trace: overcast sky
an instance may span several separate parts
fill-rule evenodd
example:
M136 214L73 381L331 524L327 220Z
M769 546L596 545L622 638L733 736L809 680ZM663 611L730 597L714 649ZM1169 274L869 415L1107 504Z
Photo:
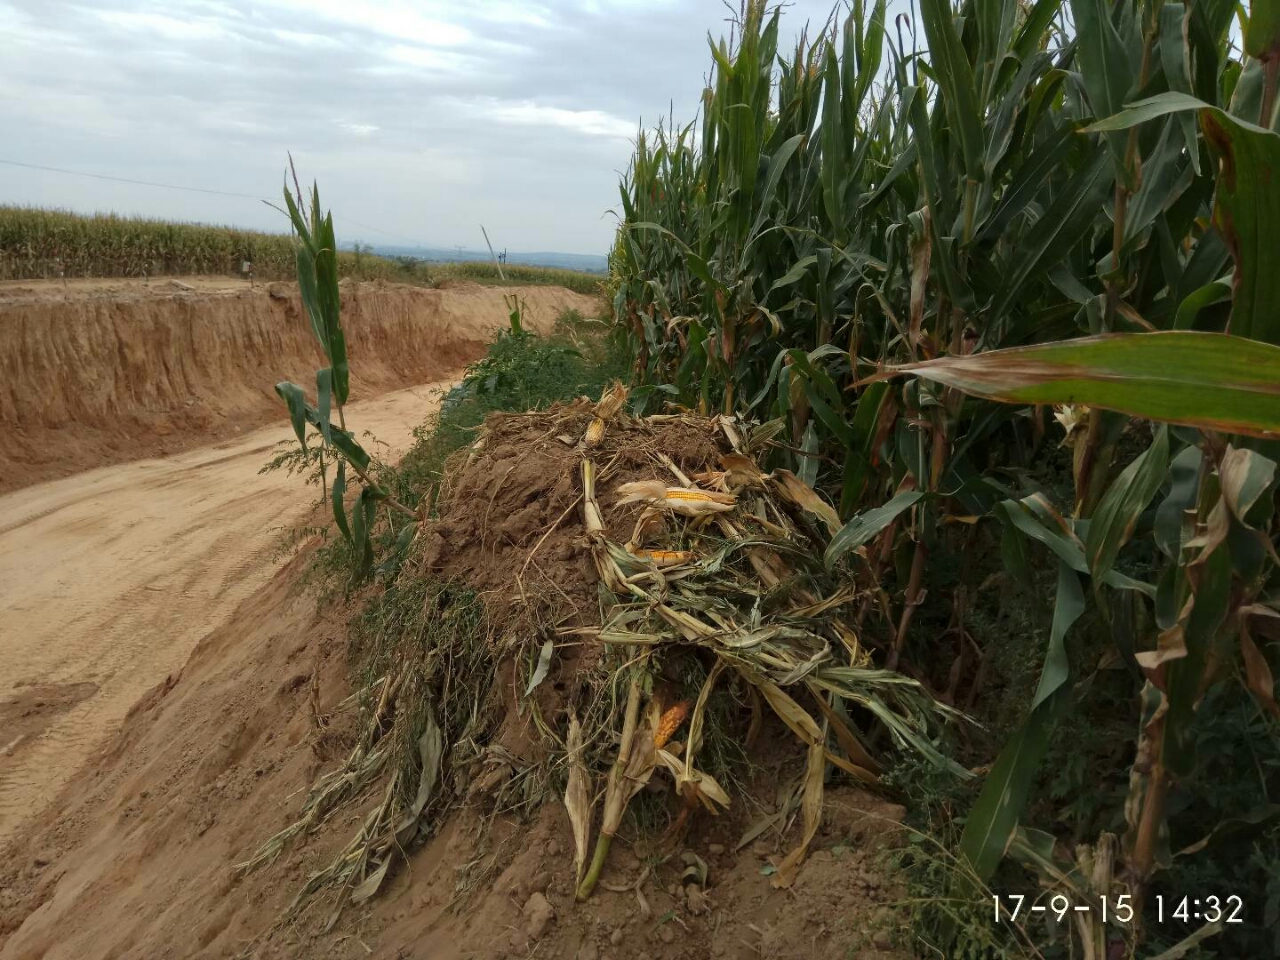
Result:
M324 202L333 209L340 239L482 247L478 224L484 223L497 246L519 251L606 252L613 235L618 173L626 167L639 120L651 125L674 102L677 119L691 119L711 60L705 36L727 30L722 0L556 0L542 3L501 0L262 0L255 2L0 0L0 159L277 199L288 149L305 179L318 178ZM254 200L165 190L0 165L0 201L283 229L282 217ZM824 22L834 0L795 0L783 17L787 45L807 21Z

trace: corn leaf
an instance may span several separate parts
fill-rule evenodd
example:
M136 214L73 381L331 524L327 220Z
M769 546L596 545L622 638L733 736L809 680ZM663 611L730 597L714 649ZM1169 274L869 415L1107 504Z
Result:
M1108 488L1099 504L1089 525L1085 547L1091 575L1097 581L1110 572L1121 548L1131 537L1139 517L1164 483L1169 463L1168 428L1160 428L1151 446L1125 469Z
M959 142L968 178L976 182L983 178L983 142L982 127L972 68L956 27L949 0L921 0L920 13L948 120L954 135Z
M921 491L909 490L900 493L882 506L868 510L850 520L833 538L824 555L824 563L829 568L848 552L862 546L896 519L899 515L919 501L925 495Z
M1017 828L1036 771L1048 747L1050 733L1066 702L1070 669L1064 642L1066 633L1084 611L1085 601L1077 575L1066 563L1059 564L1057 593L1050 637L1039 684L1027 717L1002 749L971 810L960 843L960 849L980 879L985 881L993 874Z
M307 417L307 406L302 388L296 384L286 381L281 381L275 385L275 391L284 401L288 409L292 426L304 453L307 451L305 436Z
M1159 421L1264 438L1280 435L1280 347L1228 335L1187 331L1168 331L1143 334L1107 334L1041 345L950 357L898 367L882 376L908 373L951 386L968 394L1011 404L1083 404Z
M337 473L330 492L332 509L335 522L341 534L348 543L352 543L352 535L347 521L344 500L346 488L346 460L340 459L338 463Z

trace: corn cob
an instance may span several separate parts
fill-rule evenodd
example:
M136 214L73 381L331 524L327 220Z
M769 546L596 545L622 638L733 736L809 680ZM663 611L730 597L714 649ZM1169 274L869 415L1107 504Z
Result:
M678 487L667 487L659 481L639 481L620 485L616 490L622 497L619 504L646 501L680 514L692 517L731 511L736 503L736 497L732 495Z
M649 549L638 549L630 542L627 546L628 551L635 556L649 561L660 567L673 566L691 562L696 556L693 551L680 551Z
M628 395L627 388L619 382L615 382L609 390L603 394L595 407L596 416L602 420L609 420L620 410Z
M603 439L606 424L604 419L598 416L592 420L584 435L583 440L584 445L589 446L595 446Z
M668 708L661 716L654 738L654 746L659 749L664 747L688 716L692 704L687 700L683 700Z

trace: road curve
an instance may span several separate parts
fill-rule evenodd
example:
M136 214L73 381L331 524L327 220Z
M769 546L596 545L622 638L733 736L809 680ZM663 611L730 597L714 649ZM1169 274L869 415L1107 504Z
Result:
M0 496L0 844L30 815L51 799L101 740L115 732L131 705L147 690L181 667L200 638L228 618L240 602L264 584L286 557L281 550L282 534L306 514L318 497L318 490L280 472L258 475L277 443L293 436L287 421L230 441L169 457L109 466ZM411 432L435 407L447 380L386 394L347 406L347 422L359 435L368 429L397 455L411 442Z

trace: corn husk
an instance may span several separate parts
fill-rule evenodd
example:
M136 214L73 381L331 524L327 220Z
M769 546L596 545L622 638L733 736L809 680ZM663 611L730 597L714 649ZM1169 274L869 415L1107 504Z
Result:
M588 848L593 804L589 784L590 780L583 758L583 738L581 725L575 713L571 713L567 745L569 775L564 801L570 822L574 843L575 885L582 880Z
M726 454L721 457L721 464L724 469L724 476L726 485L729 490L744 488L762 489L764 485L765 475L751 458L740 454Z
M666 528L662 510L652 506L645 509L637 519L631 538L628 544L628 549L634 547L638 548L647 543L650 538L662 532Z
M834 509L825 501L807 484L789 470L778 469L771 476L777 482L778 491L783 498L804 510L817 516L825 525L832 536L839 532L842 526Z
M602 421L608 421L620 411L628 396L628 389L620 382L616 381L603 395L594 407L595 416Z
M596 468L594 462L589 459L583 459L581 467L581 472L583 488L583 501L584 523L589 535L603 534L605 529L595 491L595 482Z

